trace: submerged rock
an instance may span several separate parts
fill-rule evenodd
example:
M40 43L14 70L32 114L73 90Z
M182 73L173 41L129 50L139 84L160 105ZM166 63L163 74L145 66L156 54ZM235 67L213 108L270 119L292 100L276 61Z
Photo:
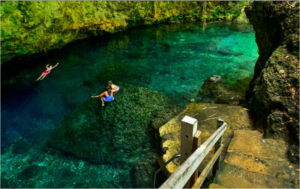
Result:
M224 55L234 55L234 51L231 50L231 47L227 46L227 47L220 48L218 51L219 54Z
M189 44L192 48L197 49L198 51L202 51L201 50L207 53L215 53L217 49L217 43L215 42L200 42L198 43L193 43Z
M157 162L159 158L160 155L158 153L153 152L146 154L144 157L140 158L134 166L133 174L135 179L135 183L134 187L143 188L149 188L153 186L155 172L159 169L159 166ZM164 173L162 173L158 175L156 179L156 186L160 186L163 182L165 178L163 174ZM154 165L152 166L148 167L150 166L148 165Z
M159 156L157 153L159 148L159 140L155 138L158 134L157 129L164 124L175 115L179 111L173 109L172 103L167 97L148 89L135 87L130 85L120 84L123 88L115 96L115 100L103 107L102 107L99 99L90 99L63 120L61 125L56 129L55 134L47 141L51 146L73 155L81 159L87 160L95 165L95 163L110 165L115 167L119 170L124 172L122 178L130 173L130 180L125 181L126 185L122 184L119 174L115 183L107 183L101 187L131 187L148 188L152 187L154 173L158 167L157 161ZM87 162L81 161L77 166L79 171L86 169ZM103 182L110 179L103 178ZM80 182L75 185L81 187ZM82 186L87 186L87 184L82 184ZM103 174L106 171L102 170Z
M61 125L56 130L55 135L49 139L49 144L54 147L84 159L97 163L103 163L117 165L124 168L129 168L145 153L154 148L157 143L154 138L154 134L150 134L155 129L150 127L156 118L165 118L165 121L160 119L160 123L167 122L168 116L160 117L163 113L169 115L175 114L169 110L172 108L166 97L150 90L127 85L122 85L122 91L116 94L114 101L102 107L99 99L90 99L63 120Z
M42 167L36 165L32 165L26 168L20 173L18 175L18 179L23 180L25 180L33 178L35 176L41 171Z

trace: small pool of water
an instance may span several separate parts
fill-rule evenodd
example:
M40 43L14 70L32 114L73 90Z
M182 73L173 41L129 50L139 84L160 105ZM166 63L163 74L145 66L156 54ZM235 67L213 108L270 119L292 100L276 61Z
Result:
M31 60L20 62L8 62L2 66L2 108L1 112L2 120L2 148L25 133L34 130L50 129L60 124L63 118L92 96L101 93L109 79L117 83L122 82L151 89L171 97L182 99L182 105L189 103L183 99L183 95L187 93L197 95L201 86L206 79L213 75L220 75L229 85L234 85L236 81L252 75L255 63L258 57L254 31L250 28L243 26L233 25L229 23L209 23L204 33L201 23L173 24L163 24L146 28L135 29L113 35L101 36L70 44L64 48L52 51L46 55ZM46 64L55 64L60 63L43 81L34 82L45 69Z

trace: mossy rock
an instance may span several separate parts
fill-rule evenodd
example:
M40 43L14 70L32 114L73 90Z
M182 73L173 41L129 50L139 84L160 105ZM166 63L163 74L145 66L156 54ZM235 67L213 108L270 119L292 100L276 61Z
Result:
M164 2L160 1L94 1L43 1L39 2L35 1L3 1L1 4L1 44L2 63L10 60L15 57L27 57L35 53L44 53L50 50L60 48L71 42L87 38L91 36L100 36L106 33L114 33L122 31L129 28L141 26L150 25L166 22L177 23L189 21L201 20L201 12L203 4L201 2L185 1L168 1ZM212 18L216 20L213 15L215 12L215 7L219 7L221 11L240 10L243 5L238 2L209 2L208 11L208 18ZM226 19L233 19L228 17Z
M171 113L172 106L166 97L158 93L145 88L140 88L128 85L121 84L121 91L116 94L114 101L102 107L99 99L90 99L63 120L61 125L56 130L54 136L49 139L49 144L54 147L72 154L80 158L83 158L93 162L100 163L117 164L123 168L132 164L143 154L149 151L149 149L154 148L157 142L153 141L153 129L150 124L155 122L155 118L159 118L167 112L169 112L169 116L177 112ZM159 122L163 124L164 122L160 120Z
M38 174L42 169L43 168L37 165L32 165L30 166L25 168L22 172L18 174L18 179L23 180L27 180L32 178L37 175L38 175Z
M245 12L256 33L256 40L259 50L259 58L258 58L253 79L250 84L249 91L247 97L254 116L258 120L263 120L266 124L266 132L267 136L279 136L283 138L291 144L290 150L289 154L294 154L294 156L289 155L292 162L299 161L298 152L295 151L293 144L299 147L299 60L299 2L289 2L284 1L280 2L254 2L245 8Z

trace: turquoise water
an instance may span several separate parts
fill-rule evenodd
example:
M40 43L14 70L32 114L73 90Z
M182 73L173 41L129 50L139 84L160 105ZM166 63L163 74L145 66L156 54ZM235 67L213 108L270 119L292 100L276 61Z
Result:
M110 165L94 165L83 160L79 160L59 152L54 152L45 145L45 138L51 135L53 130L64 118L92 96L101 93L108 80L113 80L116 84L123 82L157 91L168 96L179 99L179 106L183 106L189 103L182 97L188 93L196 96L203 82L212 75L220 75L227 84L233 85L238 81L252 75L255 63L258 57L255 35L251 28L243 26L232 25L228 23L210 23L203 34L201 22L169 25L164 24L147 28L135 29L122 33L89 39L71 44L59 50L51 51L47 55L19 62L9 62L2 66L2 137L2 171L4 182L7 186L50 187L83 187L86 182L90 183L89 187L132 187L130 170L122 170ZM63 171L69 179L61 183L54 183L50 178L55 179L58 173L49 168L52 164L65 162ZM49 63L53 65L57 62L61 63L42 81L34 82L45 69L45 65ZM44 172L48 173L37 181L35 167L29 167L37 164L47 168ZM77 181L85 178L89 178L98 182L86 181L80 185ZM14 185L10 185L17 177L21 181ZM30 185L22 185L22 181L30 180ZM33 175L28 177L23 175ZM14 147L12 152L12 143Z

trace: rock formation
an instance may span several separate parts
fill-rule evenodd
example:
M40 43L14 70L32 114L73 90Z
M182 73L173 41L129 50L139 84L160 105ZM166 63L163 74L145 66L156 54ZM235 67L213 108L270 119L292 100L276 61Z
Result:
M256 63L254 77L251 81L248 96L248 100L250 104L252 111L259 122L266 121L267 126L266 130L267 136L274 135L283 137L290 142L291 146L288 154L293 162L299 161L299 149L293 145L298 145L299 141L299 51L299 2L255 2L246 7L245 11L250 22L252 24L256 34L256 40L259 50L259 57Z
M237 81L236 86L230 86L222 81L221 76L216 75L212 75L214 76L208 78L203 84L199 93L197 99L200 102L207 102L219 104L226 104L237 105L244 100L245 96L245 95L241 94L246 91L242 89L244 88L237 88L240 82L245 82L241 81Z
M173 112L172 106L168 103L168 99L164 96L147 89L134 87L129 85L121 84L122 88L115 96L115 100L104 107L102 107L99 99L93 99L89 100L68 116L63 120L61 125L56 130L54 136L49 139L49 144L55 148L71 154L81 159L85 159L94 163L107 164L112 165L124 170L131 170L133 167L138 171L142 167L154 167L148 171L136 173L136 181L137 187L152 187L152 179L142 180L143 176L147 175L152 178L156 169L157 162L153 158L158 151L160 143L155 137L158 132L153 129L156 127L155 123L161 126L175 115L176 111ZM141 163L140 159L149 163ZM157 117L160 121L155 121Z
M6 1L1 3L1 45L2 63L7 61L15 57L26 56L39 53L43 53L53 49L60 48L71 42L93 36L102 35L106 33L113 33L137 26L145 26L164 22L173 23L179 23L185 21L190 21L201 20L202 6L203 2L183 1L168 1L164 2L160 1L96 1ZM238 16L244 4L239 2L208 2L207 11L208 20L212 20L227 19L231 20Z

